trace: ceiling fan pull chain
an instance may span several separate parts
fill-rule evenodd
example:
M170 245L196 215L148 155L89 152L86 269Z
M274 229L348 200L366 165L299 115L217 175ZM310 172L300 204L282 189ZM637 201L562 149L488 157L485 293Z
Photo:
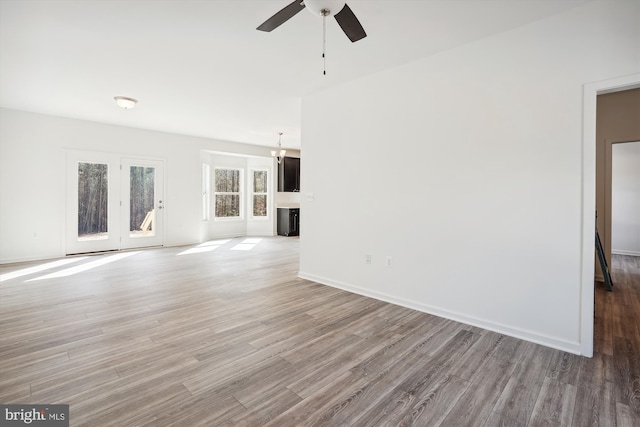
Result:
M326 17L327 15L323 9L323 46L322 50L323 66L323 75L326 75L326 57L325 53L326 49Z

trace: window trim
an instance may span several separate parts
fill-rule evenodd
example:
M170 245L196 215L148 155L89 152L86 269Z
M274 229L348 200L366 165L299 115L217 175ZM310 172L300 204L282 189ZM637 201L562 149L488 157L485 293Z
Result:
M213 190L213 203L214 201L213 215L214 221L244 221L245 217L244 213L245 205L243 198L244 194L244 169L239 167L233 167L217 166L214 167ZM221 217L217 216L215 207L216 201L218 195L238 195L239 201L239 215L231 217ZM238 192L220 192L216 191L216 170L227 170L238 171L239 179Z
M257 221L268 221L271 217L271 198L270 183L271 177L270 170L266 167L257 167L249 169L249 178L250 182L248 190L249 200L248 207L249 205L249 219ZM261 195L266 196L266 216L254 216L254 196ZM264 192L255 192L254 183L254 172L265 172L267 180L266 191Z

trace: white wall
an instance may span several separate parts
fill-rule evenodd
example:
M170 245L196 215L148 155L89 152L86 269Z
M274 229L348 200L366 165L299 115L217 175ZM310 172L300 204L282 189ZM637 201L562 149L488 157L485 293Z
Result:
M639 1L593 2L557 16L303 98L302 148L306 157L301 179L305 227L301 231L300 276L579 354L580 350L581 232L582 91L585 83L639 72L640 61ZM393 267L385 267L386 256L393 256ZM372 254L372 265L365 264L365 254ZM314 192L313 202L304 196Z
M630 143L612 144L612 253L640 256L640 141Z
M65 255L65 154L67 150L101 151L133 156L146 156L165 159L165 245L176 245L200 242L207 238L210 230L202 220L201 197L201 166L204 150L235 153L246 156L270 156L269 148L130 128L4 109L0 109L0 263L57 257Z

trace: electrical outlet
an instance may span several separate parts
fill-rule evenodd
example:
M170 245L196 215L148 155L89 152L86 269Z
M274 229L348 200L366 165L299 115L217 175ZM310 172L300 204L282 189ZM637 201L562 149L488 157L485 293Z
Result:
M392 256L386 256L386 258L385 263L386 267L392 267L393 265L393 261Z
M372 256L370 254L366 254L365 257L365 263L367 264L371 264L372 262Z

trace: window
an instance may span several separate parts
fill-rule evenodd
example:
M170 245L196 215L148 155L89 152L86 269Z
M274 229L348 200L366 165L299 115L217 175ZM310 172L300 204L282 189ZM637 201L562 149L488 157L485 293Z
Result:
M202 217L204 221L208 221L210 218L210 165L202 163Z
M241 195L240 191L241 187L241 171L237 169L219 169L215 168L215 218L241 218L241 207L240 205Z
M252 217L267 217L268 185L268 175L267 170L252 170Z

